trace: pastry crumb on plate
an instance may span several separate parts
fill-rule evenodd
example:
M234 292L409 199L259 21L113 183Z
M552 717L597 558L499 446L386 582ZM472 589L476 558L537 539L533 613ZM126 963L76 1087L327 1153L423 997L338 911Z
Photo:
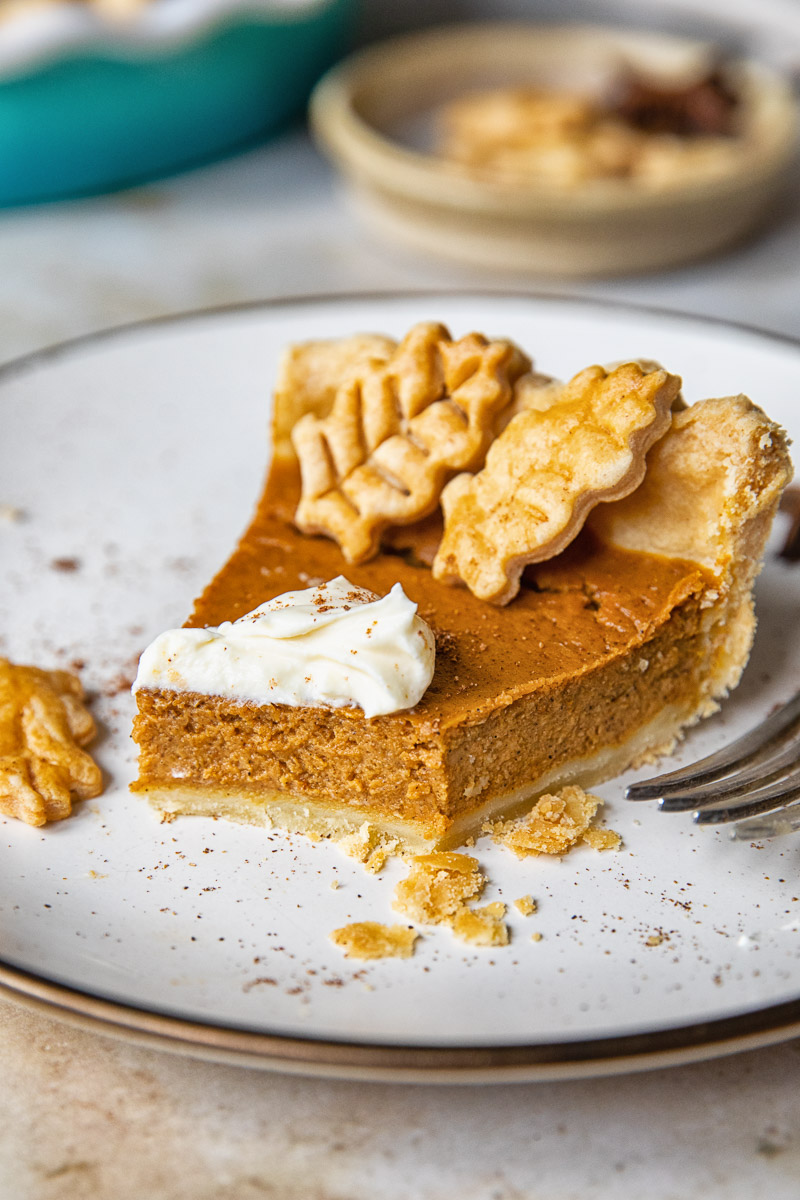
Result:
M484 828L492 837L495 842L511 850L520 858L540 854L562 855L583 840L597 850L616 848L621 844L620 836L611 830L592 828L591 823L603 802L601 798L572 785L564 788L556 795L544 794L526 815L517 819L488 823Z
M412 927L400 925L390 926L373 921L363 921L349 924L333 931L330 935L331 940L344 951L346 957L366 960L393 957L407 958L412 956L415 942L420 935Z

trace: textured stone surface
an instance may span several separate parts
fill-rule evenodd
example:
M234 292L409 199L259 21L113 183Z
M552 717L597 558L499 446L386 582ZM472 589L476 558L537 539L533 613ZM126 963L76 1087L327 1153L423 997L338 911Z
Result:
M412 1195L432 1200L559 1200L724 1198L728 1200L793 1200L800 1191L800 1096L796 1088L800 1043L722 1061L614 1080L476 1088L370 1085L298 1079L178 1058L79 1031L3 1002L0 1009L5 1108L0 1140L0 1194L20 1200L81 1200L98 1197L133 1200L150 1195L165 1200L255 1200L262 1197L301 1200L402 1200Z

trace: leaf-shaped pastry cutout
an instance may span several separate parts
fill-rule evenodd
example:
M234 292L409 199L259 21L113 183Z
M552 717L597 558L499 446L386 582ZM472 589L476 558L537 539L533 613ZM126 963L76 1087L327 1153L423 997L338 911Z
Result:
M435 578L448 583L463 581L477 597L499 604L508 603L517 593L524 566L558 555L577 535L591 509L598 503L627 495L643 481L646 451L669 429L671 406L682 382L662 369L646 372L636 363L627 363L608 372L599 365L585 369L566 384L556 402L543 410L532 408L518 414L489 448L484 468L478 474L457 476L443 491L444 535L432 567Z
M36 667L15 665L0 657L0 812L36 826L67 817L71 814L72 797L87 798L98 795L102 790L102 775L96 764L80 747L95 735L94 721L82 703L83 693L78 677L63 671L47 671Z
M389 526L412 524L436 509L443 486L457 472L479 469L493 436L497 415L512 401L515 382L531 367L528 359L509 341L491 341L474 333L454 342L443 325L423 322L412 329L389 360L363 364L339 385L331 411L323 417L309 413L295 424L291 435L302 473L302 496L294 519L305 533L322 533L337 540L348 562L362 562L377 553L382 532Z

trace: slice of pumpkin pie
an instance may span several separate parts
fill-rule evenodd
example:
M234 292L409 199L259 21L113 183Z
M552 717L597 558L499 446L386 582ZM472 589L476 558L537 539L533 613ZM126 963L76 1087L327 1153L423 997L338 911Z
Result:
M200 596L185 627L162 636L144 654L136 684L139 778L133 785L164 815L209 815L338 838L370 824L371 833L415 850L459 844L488 820L521 811L538 796L569 784L589 787L671 749L684 729L713 710L741 676L755 631L752 591L771 521L791 470L783 432L744 396L707 400L681 411L678 378L650 364L590 369L565 386L536 376L518 347L473 335L455 342L440 325L419 326L398 346L385 338L357 338L290 348L274 396L272 468L252 522L229 561Z

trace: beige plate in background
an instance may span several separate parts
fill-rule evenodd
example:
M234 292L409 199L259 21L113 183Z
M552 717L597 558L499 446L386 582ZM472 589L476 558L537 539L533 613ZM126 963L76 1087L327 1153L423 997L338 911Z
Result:
M524 85L563 90L577 90L628 65L663 76L676 77L698 63L711 62L712 47L666 35L584 26L554 27L503 23L449 27L399 38L360 51L332 70L317 87L311 102L312 126L321 145L342 170L360 207L383 231L425 250L487 267L567 277L619 274L663 268L703 256L736 242L759 223L780 191L795 153L796 107L788 84L755 61L736 64L743 88L746 135L731 172L705 182L688 179L667 189L645 189L624 179L594 180L571 186L500 183L474 176L431 152L436 111L450 100L473 90Z

